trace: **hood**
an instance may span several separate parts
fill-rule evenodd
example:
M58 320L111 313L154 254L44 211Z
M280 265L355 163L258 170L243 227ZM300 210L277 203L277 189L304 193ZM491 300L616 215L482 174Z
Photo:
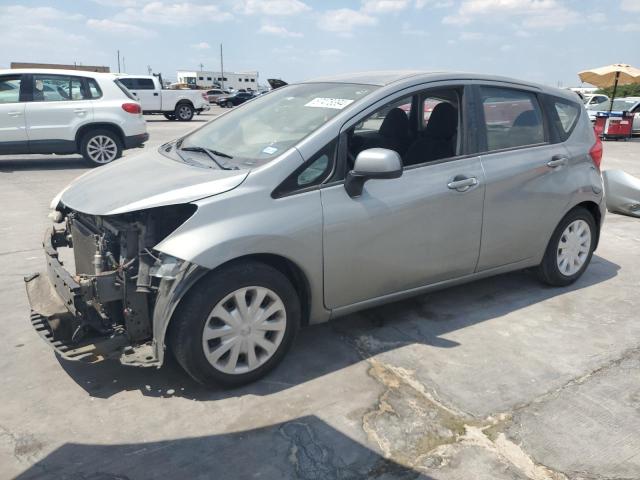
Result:
M229 191L241 184L248 175L249 170L221 170L196 167L168 158L156 151L150 151L124 159L120 159L108 165L99 167L77 178L59 194L59 201L65 206L77 211L93 215L113 215L162 206L192 202L199 199Z

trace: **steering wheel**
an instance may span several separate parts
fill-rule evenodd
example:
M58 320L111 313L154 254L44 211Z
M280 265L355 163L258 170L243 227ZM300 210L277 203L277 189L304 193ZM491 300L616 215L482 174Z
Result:
M62 88L62 87L58 86L57 89L58 94L65 99L69 99L70 98L68 94Z

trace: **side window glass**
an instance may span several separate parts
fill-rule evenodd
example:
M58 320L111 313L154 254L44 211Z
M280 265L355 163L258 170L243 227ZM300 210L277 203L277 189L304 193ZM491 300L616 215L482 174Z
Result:
M559 131L562 142L567 139L571 133L579 117L580 110L577 105L559 100L554 100L554 107L558 117L557 125L556 126Z
M95 79L88 78L86 79L91 99L92 98L99 98L103 95Z
M20 100L20 93L21 77L17 76L6 76L4 77L0 77L0 104L11 103L18 103Z
M118 81L128 89L132 90L136 89L134 83L133 79L129 78L119 78Z
M153 81L150 79L140 78L138 79L137 80L137 89L144 90L151 90L155 89Z
M498 150L538 144L545 142L544 130L541 110L535 95L528 92L504 88L481 87L481 100L483 108L487 146L488 151Z
M82 90L82 83L81 78L55 75L34 75L34 80L33 101L58 101L81 100L86 98Z
M328 176L331 173L334 162L337 142L334 140L322 149L302 166L297 169L273 191L272 197L277 198L289 195L299 190L315 186L321 184Z
M301 187L311 185L327 171L329 164L329 157L327 154L323 154L314 161L304 170L299 174L297 180L297 184Z

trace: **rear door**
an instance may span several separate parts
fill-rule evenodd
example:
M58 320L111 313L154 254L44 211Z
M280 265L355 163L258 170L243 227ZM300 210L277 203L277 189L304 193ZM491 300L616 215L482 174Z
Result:
M4 75L0 77L0 153L27 153L28 149L28 139L26 130L25 111L25 89L26 85L23 75Z
M93 120L93 101L88 85L83 77L75 76L51 74L33 74L32 79L32 100L26 104L26 122L29 141L29 148L32 153L48 153L54 151L62 153L76 151L75 138L78 129L83 125L89 123Z
M552 144L550 126L543 112L542 96L536 90L493 83L476 85L480 142L481 159L486 181L481 249L478 267L479 271L530 260L546 247L550 234L570 199L569 183L570 162L569 153L563 143Z

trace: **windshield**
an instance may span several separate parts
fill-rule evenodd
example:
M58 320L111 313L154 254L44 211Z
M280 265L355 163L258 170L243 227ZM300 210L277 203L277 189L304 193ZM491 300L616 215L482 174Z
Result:
M310 83L284 87L271 92L267 95L261 96L215 120L184 138L178 145L179 149L205 148L211 151L224 154L224 163L246 168L266 163L291 147L335 116L343 109L372 92L378 87L369 85L330 83Z
M637 101L620 99L618 100L614 100L613 105L612 111L626 111L631 110L636 103L638 103ZM610 101L606 101L599 104L592 105L588 107L589 110L602 111L608 111L610 106Z

